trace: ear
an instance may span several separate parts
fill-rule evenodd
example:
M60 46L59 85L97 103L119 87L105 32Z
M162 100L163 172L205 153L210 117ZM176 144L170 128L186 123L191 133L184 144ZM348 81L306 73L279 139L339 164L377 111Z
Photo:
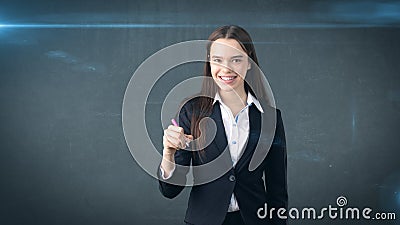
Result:
M248 67L247 70L250 70L251 68L251 63L248 63Z

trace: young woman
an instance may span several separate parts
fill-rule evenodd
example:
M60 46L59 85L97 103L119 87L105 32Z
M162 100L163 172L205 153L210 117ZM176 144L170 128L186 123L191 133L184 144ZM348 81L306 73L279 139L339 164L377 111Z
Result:
M263 86L262 75L257 69L258 63L253 43L249 35L243 28L236 26L224 26L215 30L209 37L210 43L207 47L208 62L204 65L204 79L200 97L196 97L184 103L177 118L179 122L178 126L172 125L164 130L163 143L163 157L159 170L159 181L161 193L168 198L174 198L182 191L185 185L171 182L180 180L185 182L189 166L205 166L217 159L229 157L228 163L230 167L225 172L209 182L202 182L192 187L185 218L185 224L204 225L225 225L286 224L286 220L280 218L276 213L279 208L287 209L288 196L287 191L285 135L280 110L272 107ZM265 133L272 133L272 139L269 145L261 135L262 127L261 118L267 118L263 123L268 125L268 119L273 114L274 131ZM206 145L206 138L211 132L200 122L204 117L208 117L215 121L216 133L210 144ZM264 157L255 157L261 161L255 170L249 170L249 166L257 148L261 148L265 153ZM185 151L187 141L196 139L195 149L201 149L197 151ZM260 211L268 210L269 214L271 208L277 209L270 215L259 217ZM202 176L201 172L193 172L193 179L200 180Z

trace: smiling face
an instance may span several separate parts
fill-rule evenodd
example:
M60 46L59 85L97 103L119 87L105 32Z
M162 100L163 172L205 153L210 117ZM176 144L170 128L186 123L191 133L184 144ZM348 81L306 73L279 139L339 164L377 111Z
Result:
M244 79L247 72L251 67L248 56L239 43L234 39L230 39L220 38L213 42L210 48L210 57L211 75L221 91L244 91Z

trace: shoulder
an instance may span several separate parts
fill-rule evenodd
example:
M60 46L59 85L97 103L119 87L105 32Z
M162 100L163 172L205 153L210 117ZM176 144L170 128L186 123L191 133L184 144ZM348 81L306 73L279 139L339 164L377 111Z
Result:
M271 101L267 100L263 98L261 99L257 99L263 110L265 115L266 115L271 118L271 116L276 115L276 117L278 120L281 116L281 110L271 104Z
M269 105L263 105L264 114L268 116L275 115L276 115L276 118L279 119L282 117L282 113L281 110L275 107L273 107Z

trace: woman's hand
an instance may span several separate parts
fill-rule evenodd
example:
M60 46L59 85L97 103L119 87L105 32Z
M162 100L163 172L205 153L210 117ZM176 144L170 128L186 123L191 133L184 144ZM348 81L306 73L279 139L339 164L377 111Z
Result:
M174 126L175 125L171 125L166 129L164 130L163 143L163 145L164 149L163 154L172 155L174 155L177 150L186 148L187 143L194 139L192 135L185 135L182 127Z
M192 135L185 135L182 127L174 126L175 125L171 125L166 129L164 130L163 141L164 150L163 151L163 158L161 164L162 169L163 167L164 173L164 178L169 176L172 170L174 169L175 165L174 155L177 150L186 148L186 143L190 143L189 142L194 139Z

